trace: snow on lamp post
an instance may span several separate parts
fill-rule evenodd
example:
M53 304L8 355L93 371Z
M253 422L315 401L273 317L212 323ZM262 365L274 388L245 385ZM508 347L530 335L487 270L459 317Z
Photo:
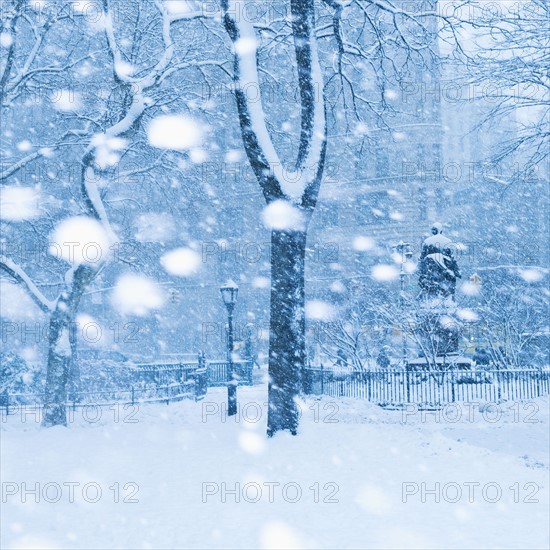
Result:
M227 310L228 316L227 360L228 401L228 416L232 416L237 414L237 382L234 378L233 367L233 322L233 311L237 300L238 292L238 287L236 283L230 279L225 284L220 287L222 298Z

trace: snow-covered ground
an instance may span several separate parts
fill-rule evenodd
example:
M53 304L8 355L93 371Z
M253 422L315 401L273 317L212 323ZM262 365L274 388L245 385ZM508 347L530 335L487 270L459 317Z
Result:
M496 409L463 408L456 423L456 409L447 409L443 414L388 411L362 401L326 398L304 402L300 436L281 434L270 440L265 439L265 387L239 388L240 415L229 420L220 411L226 395L222 389L210 390L205 402L149 405L136 409L105 409L97 422L93 422L97 411L77 412L68 428L41 429L30 414L23 423L17 413L1 425L1 471L2 475L1 548L84 548L168 549L203 548L549 548L549 402L546 397L531 404L502 405L500 419ZM22 491L38 489L38 496Z

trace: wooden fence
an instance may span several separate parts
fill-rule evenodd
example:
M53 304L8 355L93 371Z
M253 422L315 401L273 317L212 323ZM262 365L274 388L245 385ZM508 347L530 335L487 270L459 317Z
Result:
M550 371L533 369L517 370L465 371L442 370L434 371L352 371L345 369L306 368L303 372L303 389L306 394L359 398L383 405L401 405L413 403L423 407L435 407L455 402L495 402L528 400L550 394Z

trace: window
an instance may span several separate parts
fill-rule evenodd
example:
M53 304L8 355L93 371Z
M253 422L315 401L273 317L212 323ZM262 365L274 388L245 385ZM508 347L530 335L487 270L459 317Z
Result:
M243 209L239 207L234 208L226 208L222 210L218 219L218 233L223 237L230 237L237 236L242 228L244 221Z
M339 218L338 203L330 203L321 205L316 209L315 215L316 221L320 227L335 227L339 225Z
M419 217L421 221L425 221L427 218L427 196L425 188L419 188L417 194L417 203L419 206Z
M356 223L359 225L367 225L378 222L387 216L390 204L388 195L386 191L371 193L358 200L354 208Z
M432 148L433 162L436 163L441 163L442 152L441 151L441 144L439 143L434 143L433 145L432 143Z
M375 164L376 176L377 178L386 177L389 173L389 157L387 149L383 146L377 148L376 153Z
M421 144L417 144L417 166L425 166L427 154L426 146L425 145L420 143Z

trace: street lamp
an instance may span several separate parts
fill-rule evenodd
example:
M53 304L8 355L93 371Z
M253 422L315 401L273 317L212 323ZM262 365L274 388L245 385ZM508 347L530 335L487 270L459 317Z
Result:
M228 404L228 416L232 416L237 414L237 380L234 379L233 370L233 360L232 356L233 352L233 311L238 295L238 286L233 280L229 279L225 284L220 287L222 298L227 310L228 316L227 358Z
M401 241L395 246L396 251L401 255L400 284L400 305L401 315L404 316L405 312L405 277L409 274L405 268L405 264L411 261L413 254L412 250L413 244ZM408 363L407 351L407 339L403 324L402 332L402 354L404 367ZM401 320L405 323L405 318Z

